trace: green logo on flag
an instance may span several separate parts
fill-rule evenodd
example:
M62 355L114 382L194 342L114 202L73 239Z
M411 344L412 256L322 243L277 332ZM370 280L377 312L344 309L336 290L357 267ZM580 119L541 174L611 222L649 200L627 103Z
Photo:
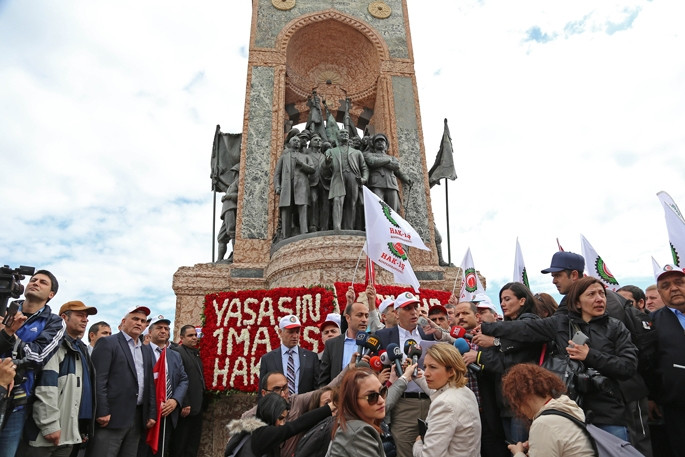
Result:
M470 293L474 293L477 289L477 282L476 273L474 268L469 268L465 270L465 290Z
M671 249L671 251L674 262L674 264L679 266L680 264L680 257L677 251L671 242L670 244L669 242Z
M597 273L602 280L607 283L611 285L619 285L618 281L614 277L600 256L598 256L595 262L595 268Z
M528 279L527 272L526 268L524 266L522 273L522 279L523 283L526 287L530 288Z
M391 253L402 260L405 261L407 260L407 256L401 244L399 242L394 244L392 243L388 243L388 247Z
M384 202L380 200L379 201L380 206L381 204L383 214L387 219L394 227L398 228L400 227L398 223L393 219L392 215L392 211L389 205Z

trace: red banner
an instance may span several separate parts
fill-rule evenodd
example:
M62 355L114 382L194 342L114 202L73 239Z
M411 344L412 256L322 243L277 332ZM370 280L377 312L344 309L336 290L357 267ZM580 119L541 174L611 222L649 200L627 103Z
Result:
M259 379L259 361L263 355L279 347L281 343L277 331L279 318L291 314L298 316L302 324L300 339L300 346L315 352L322 351L318 325L334 308L334 295L332 290L321 287L310 288L280 288L268 290L247 290L216 293L205 296L205 321L200 349L208 389L222 391L226 390L257 391Z

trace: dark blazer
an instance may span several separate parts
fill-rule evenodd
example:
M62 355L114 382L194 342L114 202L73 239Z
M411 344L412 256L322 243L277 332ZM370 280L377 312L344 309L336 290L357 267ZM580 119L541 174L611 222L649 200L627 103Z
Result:
M393 326L395 327L381 329L376 332L376 334L380 340L382 349L387 349L387 347L390 343L394 343L399 345L399 326ZM420 326L417 326L420 335L422 340L434 341L433 335L426 335ZM404 351L404 348L400 347L400 350Z
M111 415L110 421L107 427L113 429L130 427L134 422L138 389L138 382L133 358L124 334L120 332L114 335L99 339L93 351L92 358L96 373L96 395L97 401L96 418ZM156 420L157 414L153 377L154 356L150 347L142 344L142 352L144 368L143 409L143 431L148 419Z
M312 391L317 388L316 383L319 376L319 360L317 354L298 346L298 352L300 364L300 373L298 387L298 393L300 394ZM266 354L260 359L260 382L267 373L272 372L279 372L285 374L282 361L281 348L281 344L277 348Z
M185 397L181 404L181 408L190 406L190 416L194 416L200 414L203 404L203 395L206 389L204 380L202 364L201 360L199 356L199 351L182 345L172 346L172 349L178 352L181 357L185 371L188 377L188 388Z
M318 388L322 387L326 385L342 371L342 360L344 349L345 334L344 333L336 337L332 338L325 343L325 348L323 352L318 379Z
M185 371L181 357L179 353L168 348L166 354L167 360L168 372L171 379L172 394L172 398L177 401L178 406L172 412L168 417L170 417L172 421L173 427L175 427L177 423L181 408L189 386L188 377Z

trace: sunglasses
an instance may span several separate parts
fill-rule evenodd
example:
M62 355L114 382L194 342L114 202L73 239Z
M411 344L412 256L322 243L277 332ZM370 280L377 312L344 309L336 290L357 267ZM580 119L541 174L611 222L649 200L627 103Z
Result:
M357 398L362 399L366 399L368 403L372 406L378 403L379 397L385 399L389 390L386 386L382 386L379 392L373 392L363 396Z

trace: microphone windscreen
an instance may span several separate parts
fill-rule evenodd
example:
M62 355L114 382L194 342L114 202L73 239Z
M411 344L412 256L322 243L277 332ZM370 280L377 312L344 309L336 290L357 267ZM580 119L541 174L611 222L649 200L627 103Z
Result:
M466 333L466 331L463 327L459 326L452 326L450 332L450 336L451 336L456 339L457 338L463 338Z
M389 358L391 361L398 360L396 359L402 360L402 352L397 344L391 343L387 345L387 354L389 354Z
M409 349L410 351L411 346L414 346L418 344L414 339L407 339L404 345L404 353L408 355Z
M382 364L386 366L388 366L392 365L392 361L389 356L387 352L383 351L382 352L379 357Z
M372 369L378 372L382 371L383 367L383 363L381 362L381 358L377 356L374 356L370 358L370 360L369 364Z
M371 351L371 352L375 352L380 348L381 344L380 340L376 334L369 334L365 343L365 347Z
M407 356L411 358L412 357L419 357L422 355L422 351L419 345L412 345L409 349Z
M362 331L358 331L356 335L356 342L357 346L365 346L366 341L368 340L368 336L369 336L366 332Z
M466 340L462 338L458 338L454 343L454 347L459 350L460 354L464 354L470 350L470 346Z

